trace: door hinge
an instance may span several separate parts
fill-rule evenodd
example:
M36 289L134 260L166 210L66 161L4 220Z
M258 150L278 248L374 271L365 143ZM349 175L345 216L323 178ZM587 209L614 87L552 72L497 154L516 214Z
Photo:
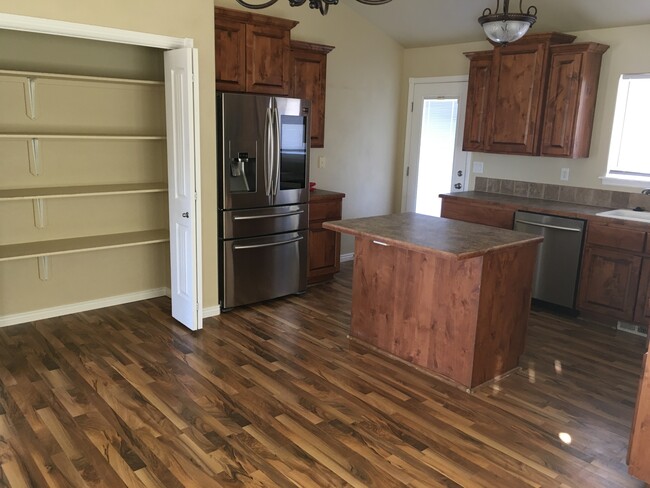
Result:
M406 171L406 176L408 177L410 173L410 167L407 166Z
M414 108L414 102L411 102L411 106L410 111L413 112Z

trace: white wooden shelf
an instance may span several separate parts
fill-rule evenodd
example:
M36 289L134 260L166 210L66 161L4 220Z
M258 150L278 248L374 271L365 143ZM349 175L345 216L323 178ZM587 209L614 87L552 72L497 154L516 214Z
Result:
M154 193L163 192L167 192L167 183L142 183L140 184L125 184L103 185L78 186L58 187L32 188L8 189L0 189L0 201L13 200L25 200L39 198L64 198L88 196L95 196L125 194Z
M104 83L129 84L140 85L164 85L164 81L146 80L123 78L99 77L91 76L63 74L25 71L0 70L0 76L13 76L27 78L54 79L82 81Z
M82 140L165 140L167 136L149 135L111 135L89 134L10 134L4 133L0 135L0 139L54 139L63 140L67 139Z
M165 242L169 241L169 231L164 229L128 233L103 235L44 241L5 245L0 246L0 262L12 260L67 254L106 249L127 247Z

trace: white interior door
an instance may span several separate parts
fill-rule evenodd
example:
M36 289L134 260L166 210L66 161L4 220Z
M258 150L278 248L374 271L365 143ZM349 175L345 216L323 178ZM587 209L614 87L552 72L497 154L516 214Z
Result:
M170 240L172 316L191 330L202 329L202 287L201 264L200 207L199 192L198 114L194 108L198 106L198 67L197 50L189 47L164 52L168 167Z
M408 136L405 163L405 199L403 210L436 216L440 216L441 200L439 194L465 190L468 179L468 153L462 151L462 143L467 87L467 81L412 81L408 117L410 130Z

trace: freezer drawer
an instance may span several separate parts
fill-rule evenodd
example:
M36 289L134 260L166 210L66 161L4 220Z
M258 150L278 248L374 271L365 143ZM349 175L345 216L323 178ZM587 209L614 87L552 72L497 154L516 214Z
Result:
M221 288L221 306L225 309L306 291L307 281L307 231L300 231L269 236L221 241L223 270L223 280Z
M308 228L308 204L300 204L242 210L227 210L222 212L221 216L222 222L220 226L222 233L219 237L226 239L235 239L296 231Z

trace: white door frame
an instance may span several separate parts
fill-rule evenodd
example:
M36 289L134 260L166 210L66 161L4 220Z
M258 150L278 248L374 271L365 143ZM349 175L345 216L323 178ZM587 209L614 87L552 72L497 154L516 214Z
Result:
M408 178L407 173L412 150L411 145L411 133L413 120L414 89L417 84L449 83L460 82L468 82L470 75L460 75L458 76L430 77L422 78L409 78L409 86L407 110L407 118L405 138L405 149L403 162L402 185L401 212L406 212L407 200ZM464 188L468 188L469 178L470 152L466 154Z
M0 13L0 29L37 33L133 45L169 50L183 48L191 48L195 45L192 38L179 38L120 29L41 18L3 13ZM200 139L198 121L199 108L198 103L198 97L193 97L193 110L196 117L192 142L186 141L191 144L198 150L200 146ZM196 271L200 272L194 276L201 276L202 262L202 257L199 253L196 257ZM200 174L200 158L197 154L194 160L194 169L197 175ZM200 210L201 204L201 197L200 186L196 187L196 205ZM198 240L201 236L201 220L197 218L196 227ZM202 289L202 283L198 283L198 289L200 294ZM199 303L202 303L202 297L199 297ZM171 188L172 182L168 182ZM204 315L201 310L200 316Z

